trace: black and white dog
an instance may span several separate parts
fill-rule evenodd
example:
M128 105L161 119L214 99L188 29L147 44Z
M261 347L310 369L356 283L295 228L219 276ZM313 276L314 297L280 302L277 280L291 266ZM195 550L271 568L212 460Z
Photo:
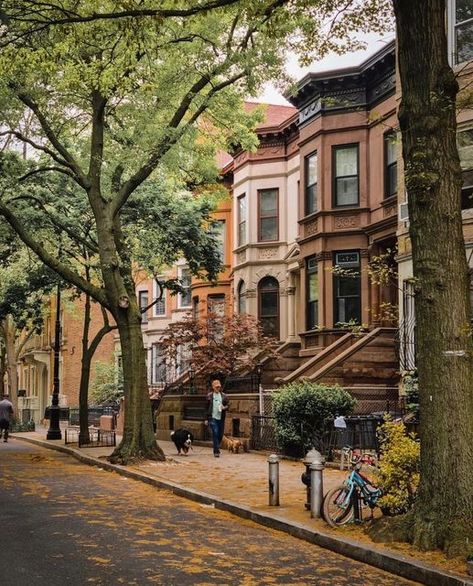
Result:
M171 433L171 438L175 445L178 451L178 454L181 454L181 450L185 456L187 455L189 450L192 449L192 443L194 438L192 433L188 430L184 428L179 428Z

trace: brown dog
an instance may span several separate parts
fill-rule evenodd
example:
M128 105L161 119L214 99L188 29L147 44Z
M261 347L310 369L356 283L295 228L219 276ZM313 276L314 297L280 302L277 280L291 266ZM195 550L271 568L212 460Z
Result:
M230 452L238 454L241 449L246 452L248 451L247 441L245 439L235 438L231 438L224 435L221 442L222 448L226 449Z

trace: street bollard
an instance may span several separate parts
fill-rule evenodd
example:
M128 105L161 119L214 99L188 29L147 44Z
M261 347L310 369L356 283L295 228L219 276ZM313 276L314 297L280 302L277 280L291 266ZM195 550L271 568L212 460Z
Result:
M279 506L279 457L275 454L273 454L268 457L269 469L269 506Z
M324 465L322 455L318 452L319 458L314 460L310 465L311 490L310 499L310 504L311 518L320 518L321 514L323 498L323 473Z

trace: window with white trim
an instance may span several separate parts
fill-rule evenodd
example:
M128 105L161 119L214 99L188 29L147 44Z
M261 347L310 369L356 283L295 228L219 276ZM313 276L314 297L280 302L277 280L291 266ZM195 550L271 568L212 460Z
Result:
M148 316L146 311L145 311L148 306L148 291L146 290L142 290L138 292L138 302L141 315L142 324L144 324L148 323Z
M237 245L242 246L246 243L247 237L246 233L247 213L247 203L246 194L243 194L238 197L238 224Z
M470 209L473 208L473 128L468 128L470 129L460 130L457 134L457 141L458 149L462 171L463 184L461 194L461 204L462 210Z
M151 354L151 384L164 384L166 381L166 364L165 357L164 353L160 344L153 344Z
M166 315L166 291L164 288L162 291L162 296L161 293L161 288L155 282L154 287L155 287L155 291L154 300L161 294L161 299L156 301L154 305L154 316L158 317L162 317ZM156 277L160 283L165 278L161 277Z
M465 63L473 59L473 4L471 0L449 0L448 5L448 25L449 52L451 56L451 63L454 65Z
M178 294L178 302L179 308L191 307L192 300L191 297L191 274L189 269L185 267L180 269L179 274L179 278L183 291Z

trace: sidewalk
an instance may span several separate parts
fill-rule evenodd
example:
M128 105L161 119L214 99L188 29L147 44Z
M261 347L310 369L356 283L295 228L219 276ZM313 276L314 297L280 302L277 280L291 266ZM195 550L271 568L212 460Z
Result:
M167 457L167 462L145 462L139 465L126 467L109 464L106 458L114 448L79 448L64 444L64 440L46 440L46 430L40 429L34 432L16 433L11 437L70 454L87 464L96 465L174 492L180 496L204 503L285 532L352 558L415 581L434 586L473 586L473 580L444 570L380 546L374 546L368 542L355 541L329 528L323 520L310 518L310 512L305 509L306 489L301 480L301 475L305 468L301 462L281 460L279 464L280 482L280 507L269 506L267 455L256 452L233 454L224 450L219 459L214 458L211 447L195 446L188 456L178 456L173 442L158 442ZM324 492L341 483L347 473L339 470L326 468L324 472Z

